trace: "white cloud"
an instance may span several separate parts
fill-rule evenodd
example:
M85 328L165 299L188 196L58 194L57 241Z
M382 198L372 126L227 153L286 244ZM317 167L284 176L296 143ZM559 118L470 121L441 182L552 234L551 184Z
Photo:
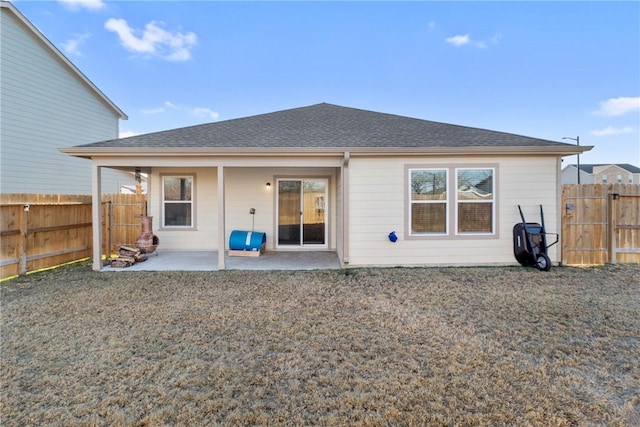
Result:
M81 46L92 36L88 33L78 35L74 35L74 38L70 39L63 43L62 42L62 47L65 53L72 55L82 56L82 52L80 50Z
M194 108L193 110L193 114L200 117L208 117L213 120L215 120L219 117L219 113L207 108Z
M469 36L470 35L467 34L463 35L458 35L451 37L445 39L446 42L452 44L457 47L462 46L469 43Z
M633 133L635 132L635 128L628 126L621 128L617 128L609 126L605 128L600 130L591 130L591 134L595 136L608 136L626 134Z
M187 113L200 118L205 118L213 120L217 120L219 117L219 113L208 108L204 107L192 107L175 104L169 101L165 101L162 107L153 108L145 109L141 110L141 113L150 115L164 113L169 109Z
M153 53L155 49L152 43L148 40L138 38L134 35L132 30L124 19L120 19L110 18L105 24L105 28L110 31L117 33L120 38L121 44L127 49L139 53Z
M163 23L153 21L146 24L144 30L136 30L131 28L124 19L119 19L111 18L104 25L107 30L117 33L124 48L135 53L146 54L150 56L156 56L169 61L185 61L191 59L191 50L195 45L197 41L197 37L195 33L191 32L184 34L180 32L170 32L162 28Z
M435 29L436 25L435 21L431 20L433 21L429 21L427 25L428 25L429 30L431 30Z
M600 107L594 114L608 117L624 115L624 114L638 110L640 110L640 97L619 97L617 98L611 98L600 103Z
M101 0L57 0L61 3L67 7L72 10L78 10L84 8L91 10L99 10L105 7L105 3Z
M119 133L119 138L125 138L134 136L139 135L139 133L132 131L126 131L120 130Z
M486 48L490 44L498 44L502 38L501 34L497 32L491 39L487 41L481 40L474 40L467 34L462 35L458 35L444 39L446 40L444 41L455 46L460 47L465 45L469 45L478 48Z

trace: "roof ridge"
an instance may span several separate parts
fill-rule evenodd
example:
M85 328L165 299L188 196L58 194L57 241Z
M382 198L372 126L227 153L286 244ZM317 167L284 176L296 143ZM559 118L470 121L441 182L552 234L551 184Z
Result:
M171 129L113 140L97 142L82 146L91 148L106 147L139 147L239 149L329 149L420 150L447 147L453 149L477 149L482 147L518 150L526 148L559 150L571 154L588 150L589 146L577 147L571 144L480 128L439 122L413 117L321 102L314 104L247 116Z

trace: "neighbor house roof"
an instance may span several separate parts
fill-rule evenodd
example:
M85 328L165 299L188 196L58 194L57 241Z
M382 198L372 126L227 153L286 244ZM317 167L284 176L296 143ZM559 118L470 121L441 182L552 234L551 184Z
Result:
M9 1L0 1L0 10L11 12L15 18L39 40L53 56L65 66L106 104L110 108L122 119L125 120L129 117L114 103L90 80L51 42Z
M87 144L62 150L72 155L89 156L107 152L114 153L138 152L152 149L154 154L165 152L170 153L205 152L248 152L271 151L291 152L300 151L335 151L368 152L382 151L441 152L459 151L484 152L488 151L541 152L560 154L575 154L592 148L483 129L442 123L324 103L247 117Z
M596 167L616 166L629 172L630 173L640 173L640 168L630 164L580 164L580 170L586 173L593 174ZM575 164L574 163L566 166L570 166L575 168L578 166Z
M630 164L580 164L580 170L590 174L594 173L593 169L597 167L608 166L616 166L625 170L631 173L640 173L640 168L637 167Z

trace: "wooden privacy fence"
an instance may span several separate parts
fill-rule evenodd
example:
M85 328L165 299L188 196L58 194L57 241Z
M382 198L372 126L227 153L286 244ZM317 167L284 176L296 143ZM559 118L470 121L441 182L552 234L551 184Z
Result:
M91 195L64 195L2 194L0 198L0 235L1 239L0 262L0 279L58 265L88 257L92 254L92 211ZM116 194L103 194L102 201L103 253L112 253L120 245L133 245L140 231L140 215L146 214L146 195Z
M135 242L141 231L141 223L140 216L147 215L146 200L146 195L124 194L103 194L102 200L103 216L102 221L103 227L103 253L108 254L116 254L121 246L135 246Z
M562 262L566 265L586 265L612 263L640 263L640 185L628 184L591 184L587 185L564 185L562 193Z

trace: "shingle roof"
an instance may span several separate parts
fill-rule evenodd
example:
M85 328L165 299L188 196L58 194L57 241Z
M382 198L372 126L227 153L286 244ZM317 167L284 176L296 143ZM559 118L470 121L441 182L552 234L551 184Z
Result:
M609 166L613 165L621 168L631 173L640 173L640 168L629 164L580 164L580 170L586 173L592 174L594 167ZM576 167L576 164L570 165Z
M478 147L567 147L569 144L476 128L448 124L324 103L247 117L135 136L83 145L78 147L97 148L228 148L246 149L289 148L379 148Z

